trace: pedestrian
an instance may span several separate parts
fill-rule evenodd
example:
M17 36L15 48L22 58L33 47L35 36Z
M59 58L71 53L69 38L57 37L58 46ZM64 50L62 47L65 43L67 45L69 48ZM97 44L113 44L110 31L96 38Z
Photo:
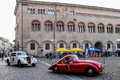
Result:
M1 59L4 60L4 52L2 52L1 55Z
M49 60L52 60L52 52L50 52L49 55Z
M49 54L47 52L46 56L48 60L49 57Z
M108 57L108 53L106 49L105 54L105 56Z
M37 58L36 57L36 54L35 51L33 57Z

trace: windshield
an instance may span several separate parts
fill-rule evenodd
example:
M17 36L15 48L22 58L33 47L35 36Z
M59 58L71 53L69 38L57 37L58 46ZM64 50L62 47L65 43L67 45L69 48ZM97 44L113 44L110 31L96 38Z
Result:
M26 53L24 52L21 52L17 53L17 56L26 56Z
M74 61L78 60L79 58L75 55L71 57L73 60Z

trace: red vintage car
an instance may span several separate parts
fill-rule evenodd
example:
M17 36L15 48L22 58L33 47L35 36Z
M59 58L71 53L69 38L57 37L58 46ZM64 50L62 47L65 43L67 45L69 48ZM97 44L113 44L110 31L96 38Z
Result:
M80 72L84 73L88 76L94 76L96 73L101 72L102 72L104 67L103 66L102 64L96 61L90 60L80 59L76 56L78 55L72 54L70 55L65 56L61 59L55 64L51 66L47 69L52 70L53 70L54 73L57 73L61 71L66 72Z

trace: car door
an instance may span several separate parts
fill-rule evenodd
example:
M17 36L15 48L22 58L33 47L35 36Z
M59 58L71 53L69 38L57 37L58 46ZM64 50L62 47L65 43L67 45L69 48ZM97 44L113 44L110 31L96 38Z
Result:
M71 65L71 72L80 72L80 63L78 63L75 61L73 61Z
M12 53L11 56L11 63L14 64L16 63L16 53Z
M69 59L67 58L64 59L61 61L61 64L59 64L59 67L60 71L64 71L71 72L71 67L72 63L66 62L65 63L66 59Z

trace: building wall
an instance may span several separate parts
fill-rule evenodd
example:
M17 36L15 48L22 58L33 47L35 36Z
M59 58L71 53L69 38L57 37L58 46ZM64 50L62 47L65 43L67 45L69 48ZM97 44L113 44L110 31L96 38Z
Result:
M20 51L22 46L21 43L22 38L21 33L21 28L23 24L23 46L24 51L29 52L27 53L32 53L36 51L36 52L39 56L43 56L47 53L49 52L53 52L54 48L54 42L52 41L50 41L54 39L54 25L55 27L55 49L58 49L59 47L59 43L63 43L65 48L70 49L72 49L72 43L76 43L77 45L77 47L84 49L85 47L85 43L89 43L89 47L95 47L95 45L98 41L102 46L102 50L104 51L107 50L107 43L110 43L110 47L109 51L115 51L117 48L117 44L116 40L120 38L120 35L117 33L115 33L115 27L118 25L120 25L119 21L120 19L120 10L111 9L95 7L84 6L78 5L67 4L57 3L57 6L55 7L56 4L55 3L43 2L25 1L23 2L28 4L21 5L21 3L16 4L17 6L15 9L16 20L16 24L17 24L15 29L16 31L16 49L17 47ZM36 20L40 22L40 31L32 31L32 22ZM53 30L51 31L45 31L45 23L46 21L51 22L53 27ZM57 31L57 26L55 23L59 22L60 20L63 24L64 26L64 31L61 32ZM81 21L83 23L85 28L85 32L78 32L78 25ZM75 28L75 31L73 32L69 32L68 30L68 26L69 22L74 24ZM95 32L88 32L88 24L90 23L94 24L95 30ZM57 14L55 18L55 14L49 15L48 14L48 9L50 10L54 10L55 12L55 9L60 11L60 14ZM104 26L104 33L98 33L98 24L100 24L101 22ZM36 43L36 47L34 51L29 49L30 45L29 44L31 41ZM107 27L109 24L113 26L113 33L107 33ZM35 9L35 14L28 14L28 8L31 9ZM45 14L38 14L38 9L45 9ZM50 49L48 50L45 49L45 43L50 43ZM74 15L70 15L71 11L74 11ZM43 50L43 51L40 50L44 49Z

